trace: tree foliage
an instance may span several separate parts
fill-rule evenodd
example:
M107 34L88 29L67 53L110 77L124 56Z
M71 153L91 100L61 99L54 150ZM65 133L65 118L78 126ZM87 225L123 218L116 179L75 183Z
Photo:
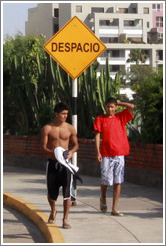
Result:
M141 83L145 78L146 77L152 76L150 75L153 73L154 69L151 67L147 65L133 65L132 67L131 65L131 70L129 74L129 78L131 82L131 85L133 85L139 81Z
M139 49L135 49L131 50L131 51L129 55L129 60L128 58L127 62L136 62L136 66L137 65L140 63L145 63L148 57L147 53L143 50Z
M19 34L14 38L9 38L5 41L4 46L3 52L4 86L4 131L10 130L11 133L15 133L26 134L30 132L37 132L38 127L40 127L42 122L41 123L40 119L45 110L50 110L54 92L53 80L51 75L48 71L50 65L49 58L44 52L42 47L44 43L44 37L42 36L38 38L34 36L23 37L23 36ZM50 88L52 91L50 94ZM46 117L47 120L47 114Z
M141 117L141 141L142 141L150 143L155 143L162 144L163 142L163 72L162 68L159 68L158 71L154 71L147 76L146 75L142 81L137 81L133 87L134 91L136 92L134 101L135 101L137 112L140 113Z

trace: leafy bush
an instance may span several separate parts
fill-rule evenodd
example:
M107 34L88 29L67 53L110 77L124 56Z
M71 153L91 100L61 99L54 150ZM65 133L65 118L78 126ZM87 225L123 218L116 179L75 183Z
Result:
M158 71L153 71L150 75L145 77L143 81L136 82L133 88L136 92L134 101L135 101L137 112L139 112L141 116L141 140L145 142L152 143L162 144L163 142L163 69L159 67Z

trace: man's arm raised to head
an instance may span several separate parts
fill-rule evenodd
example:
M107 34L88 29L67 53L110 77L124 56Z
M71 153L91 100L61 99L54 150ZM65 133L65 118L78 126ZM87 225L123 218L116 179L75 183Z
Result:
M117 106L120 106L125 107L130 111L132 111L134 108L134 104L130 103L122 102L119 100L117 100Z

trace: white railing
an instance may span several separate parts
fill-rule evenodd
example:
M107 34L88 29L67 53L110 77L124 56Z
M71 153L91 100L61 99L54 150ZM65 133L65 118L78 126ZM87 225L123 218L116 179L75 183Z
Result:
M127 38L142 38L143 40L143 35L141 34L131 34L127 33Z
M154 9L151 11L158 12L163 12L163 9Z
M143 30L139 29L140 30L132 29L124 29L123 32L124 33L132 35L143 35Z
M125 61L125 57L109 57L108 60L111 61ZM101 62L102 61L106 61L106 57L100 57Z
M136 27L138 26L125 26L122 28L127 29L138 30L142 30L144 28L142 26Z
M113 26L109 25L111 26L106 25L103 25L99 26L99 29L118 29L120 27L118 26Z

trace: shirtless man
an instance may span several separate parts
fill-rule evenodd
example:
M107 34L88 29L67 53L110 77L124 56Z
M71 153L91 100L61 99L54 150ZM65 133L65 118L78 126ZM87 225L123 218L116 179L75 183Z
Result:
M54 153L54 149L59 146L67 150L69 149L69 143L71 139L73 145L72 149L68 153L67 159L71 159L74 152L78 151L78 141L75 129L72 125L67 123L66 120L68 116L68 106L64 103L57 103L54 109L55 114L55 118L54 122L48 124L43 127L42 132L42 148L46 155L48 159L47 172L47 186L48 194L47 198L51 208L51 211L48 222L50 223L54 223L57 211L56 210L55 201L57 200L59 193L59 189L61 185L63 188L63 199L64 197L63 206L64 209L63 214L63 220L62 227L66 229L72 228L67 222L68 218L68 215L70 207L71 199L71 193L70 188L71 190L72 175L70 170L56 161Z

